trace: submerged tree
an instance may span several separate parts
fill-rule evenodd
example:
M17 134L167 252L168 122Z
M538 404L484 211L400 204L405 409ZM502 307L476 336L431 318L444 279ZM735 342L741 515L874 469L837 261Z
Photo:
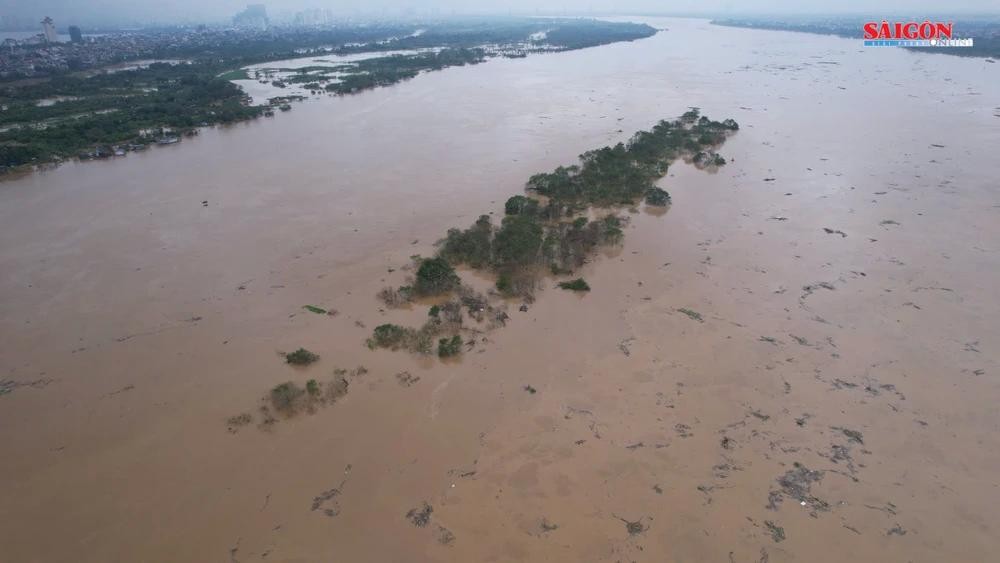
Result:
M430 296L446 293L458 287L460 280L453 267L443 258L430 258L422 260L418 269L413 289L417 295Z
M645 201L648 205L655 206L666 206L672 201L668 192L658 187L652 187L646 191Z

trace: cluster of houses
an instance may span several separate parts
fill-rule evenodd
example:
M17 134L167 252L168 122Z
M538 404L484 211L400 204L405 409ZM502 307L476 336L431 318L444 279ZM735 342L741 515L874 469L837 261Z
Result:
M145 131L138 142L119 145L103 145L77 155L81 160L104 159L113 157L124 156L129 152L145 151L150 145L170 145L180 142L182 136L169 128L161 128L154 131ZM184 132L184 136L194 136L198 134L198 129L192 129Z

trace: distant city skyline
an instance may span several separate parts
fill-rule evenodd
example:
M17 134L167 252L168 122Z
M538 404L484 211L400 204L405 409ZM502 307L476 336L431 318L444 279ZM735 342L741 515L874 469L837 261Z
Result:
M326 0L175 0L170 1L136 0L0 0L0 28L41 31L41 19L51 17L60 32L72 25L94 26L113 26L160 23L164 24L227 23L252 4L263 4L271 20L277 23L312 21L317 13L330 14L336 17L380 16L384 17L477 14L531 14L535 13L581 15L592 13L718 15L769 14L862 14L876 18L895 14L916 16L978 14L999 14L1000 6L994 0L956 0L946 5L928 0L882 0L877 2L846 0L837 3L803 0L754 0L739 2L732 0L682 0L670 2L651 0L586 0L579 2L564 0L516 0L501 2L486 0L363 0L342 1ZM313 14L304 18L299 14Z

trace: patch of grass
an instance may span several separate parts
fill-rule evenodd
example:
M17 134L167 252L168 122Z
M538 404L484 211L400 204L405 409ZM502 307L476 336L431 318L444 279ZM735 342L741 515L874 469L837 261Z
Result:
M440 339L438 345L438 353L439 357L450 357L455 356L461 353L462 340L459 335L454 335L453 337Z
M236 80L245 80L250 79L249 75L245 69L236 69L224 73L219 76L220 79L229 81Z
M286 362L293 365L308 365L319 360L319 355L316 354L304 348L300 348L295 351L285 355Z
M313 313L325 315L328 314L328 311L322 308L311 305L304 305L303 308Z
M704 322L701 314L693 310L685 308L680 308L676 310L686 315L690 318L700 322Z
M585 280L581 278L578 278L573 280L559 283L558 286L564 290L579 291L590 291L590 287Z

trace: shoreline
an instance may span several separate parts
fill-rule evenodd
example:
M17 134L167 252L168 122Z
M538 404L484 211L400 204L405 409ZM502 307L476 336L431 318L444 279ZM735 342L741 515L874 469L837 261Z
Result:
M10 122L0 133L0 181L8 170L34 169L40 165L57 165L68 160L98 160L142 150L152 144L172 144L181 136L194 136L205 127L242 122L274 116L274 110L290 111L291 103L324 93L337 96L352 95L404 82L422 74L455 66L475 65L496 58L524 58L529 53L563 52L647 38L658 33L654 28L630 22L604 22L597 20L562 20L562 25L547 31L560 34L554 45L515 36L534 20L526 19L497 32L508 42L476 44L477 30L456 34L446 27L437 31L440 43L430 51L413 50L412 54L395 56L384 41L373 45L372 56L329 67L313 66L285 75L255 68L253 81L270 82L274 87L266 104L252 104L248 84L239 84L231 76L250 78L246 70L264 63L288 61L290 53L272 53L266 56L233 56L223 60L195 56L179 62L160 61L130 69L107 72L113 65L85 76L69 74L21 87L7 87L3 119ZM284 93L285 87L301 83L304 89ZM90 128L83 132L77 122L90 119ZM420 41L414 37L394 38L393 42ZM37 103L60 97L67 99L61 103ZM318 56L314 47L311 53L300 53L301 57ZM357 51L342 44L338 51ZM509 49L520 49L514 56Z

